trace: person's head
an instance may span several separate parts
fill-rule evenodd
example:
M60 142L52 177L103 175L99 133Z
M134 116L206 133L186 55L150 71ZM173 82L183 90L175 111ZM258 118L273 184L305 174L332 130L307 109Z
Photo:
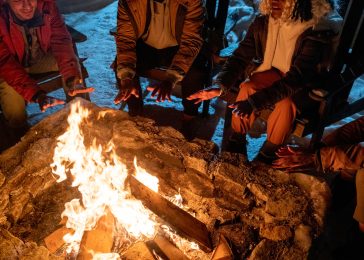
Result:
M33 18L37 7L37 0L6 0L6 4L7 3L14 14L19 20L24 21L29 20Z
M318 21L322 17L326 15L331 11L336 8L336 4L337 0L261 0L259 7L260 12L265 15L271 15L275 19L282 19L284 22L289 20L296 21L298 20L303 21L308 21L312 19Z

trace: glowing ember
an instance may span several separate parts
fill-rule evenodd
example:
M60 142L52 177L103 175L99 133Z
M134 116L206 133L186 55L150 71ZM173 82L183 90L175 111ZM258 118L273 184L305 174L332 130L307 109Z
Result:
M81 125L89 115L89 111L81 106L79 101L71 105L71 112L68 118L69 127L67 131L58 138L58 142L54 154L52 168L53 173L59 176L58 182L61 182L67 178L67 174L72 175L72 186L78 188L82 195L82 201L75 199L65 204L65 209L61 217L67 217L67 222L66 227L75 230L72 234L65 235L64 239L67 245L67 253L77 254L79 250L81 240L85 231L93 230L97 222L105 213L108 208L119 222L133 238L138 239L144 236L149 238L154 235L156 223L151 219L149 211L145 209L141 202L130 198L130 192L125 190L125 181L128 174L126 166L120 160L116 154L114 149L114 145L111 141L106 148L96 144L95 139L90 147L85 147L83 134L80 128ZM116 255L109 255L111 260Z

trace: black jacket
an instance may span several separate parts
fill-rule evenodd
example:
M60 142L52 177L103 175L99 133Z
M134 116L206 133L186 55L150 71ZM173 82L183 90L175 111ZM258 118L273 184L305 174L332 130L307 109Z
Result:
M259 110L264 109L287 97L291 97L299 91L307 87L317 86L315 82L319 79L319 75L327 68L327 53L331 48L332 41L336 34L332 30L326 29L315 30L311 28L301 34L297 40L291 63L290 69L282 79L276 82L271 86L255 93L249 97L250 103L254 105L254 110ZM216 80L226 91L237 82L244 80L262 63L267 39L269 16L257 16L250 26L245 38L240 42L238 47L224 65L221 71L217 76Z

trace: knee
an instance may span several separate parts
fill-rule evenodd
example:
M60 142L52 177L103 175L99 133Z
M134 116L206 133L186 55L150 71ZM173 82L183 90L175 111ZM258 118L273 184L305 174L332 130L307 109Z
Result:
M27 115L25 111L20 111L18 112L14 112L5 116L6 121L8 126L12 128L20 128L24 127L27 123Z
M8 107L5 109L3 109L3 115L5 119L7 125L12 128L20 128L25 127L23 126L27 124L27 114L25 109L25 105L21 105L17 106L15 105L12 107Z
M252 82L248 81L241 83L239 87L240 88L239 91L238 95L236 99L236 101L245 100L251 95L255 93L256 92L254 88L254 84Z
M285 114L289 115L293 115L295 118L296 112L296 107L292 100L290 98L286 98L276 103L275 106L274 111Z

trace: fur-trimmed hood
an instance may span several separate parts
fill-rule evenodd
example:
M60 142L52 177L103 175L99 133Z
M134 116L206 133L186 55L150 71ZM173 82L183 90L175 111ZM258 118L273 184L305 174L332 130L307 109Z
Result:
M331 12L333 11L333 9L330 4L327 0L311 0L313 20L315 25L319 22L321 18L327 15ZM289 22L291 19L296 0L286 0L285 5L285 7L283 11L281 19L284 21ZM270 15L271 11L271 0L261 0L259 5L259 9L262 14L265 15Z

